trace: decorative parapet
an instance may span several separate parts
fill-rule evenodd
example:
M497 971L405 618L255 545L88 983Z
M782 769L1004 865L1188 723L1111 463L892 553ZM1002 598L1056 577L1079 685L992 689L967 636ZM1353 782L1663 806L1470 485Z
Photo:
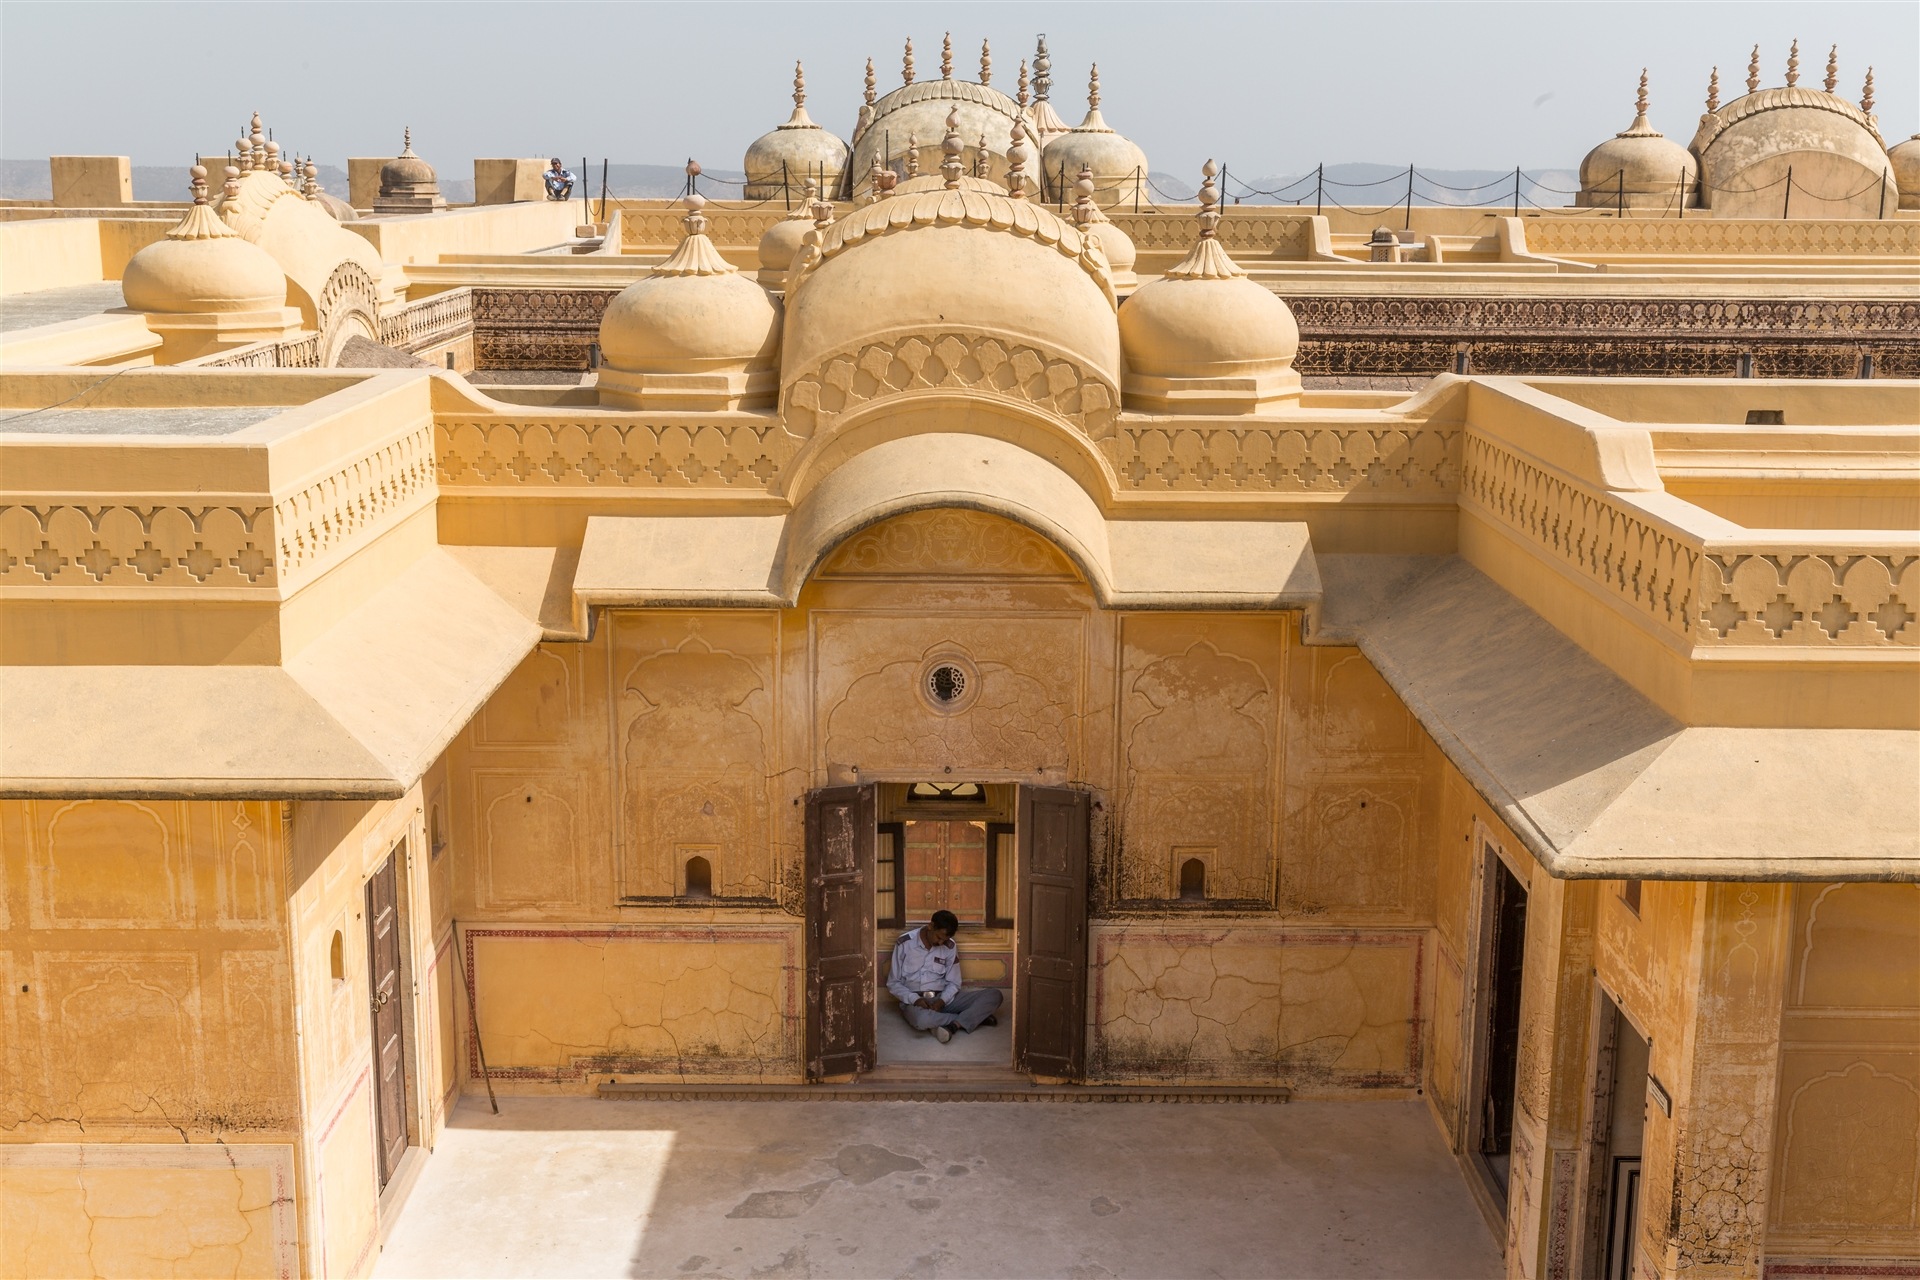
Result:
M1864 219L1840 220L1685 218L1591 218L1545 217L1524 219L1528 250L1553 255L1610 254L1673 254L1833 255L1908 258L1920 257L1920 222Z
M677 201L662 201L659 208L636 207L630 203L621 203L620 210L623 252L668 248L678 244L684 236L683 220L686 212ZM717 244L731 246L755 246L769 227L786 216L791 209L784 203L764 204L752 209L727 209L718 202L710 201L702 210L708 221L708 237ZM800 189L795 186L795 203L800 201ZM842 205L839 210L844 213L849 206Z
M461 287L418 299L380 318L380 342L410 353L414 353L473 335L475 314L472 289Z
M1216 233L1218 241L1234 255L1254 259L1264 256L1305 260L1312 245L1313 215L1231 208L1224 210ZM1193 246L1192 220L1185 209L1147 213L1127 212L1124 205L1106 211L1110 220L1130 237L1137 250L1185 253Z
M1871 648L1883 646L1920 647L1920 545L1896 546L1887 540L1867 538L1842 544L1798 539L1710 541L1701 562L1696 643L1704 645Z
M1380 426L1347 424L1263 425L1229 422L1203 426L1164 421L1141 422L1129 417L1097 445L1113 471L1121 490L1147 493L1174 491L1271 495L1302 494L1451 498L1459 489L1461 434L1458 424L1411 423Z
M192 502L120 504L34 499L27 503L0 503L0 588L253 588L268 592L279 585L269 507L256 499L197 496Z
M533 489L586 488L603 491L682 489L765 491L774 485L801 444L772 418L755 414L750 420L674 422L612 414L586 418L528 412L496 418L473 415L439 415L436 428L438 483L452 489Z
M367 539L433 502L435 491L433 426L425 422L401 436L359 454L274 504L273 523L277 560L287 595L359 548Z

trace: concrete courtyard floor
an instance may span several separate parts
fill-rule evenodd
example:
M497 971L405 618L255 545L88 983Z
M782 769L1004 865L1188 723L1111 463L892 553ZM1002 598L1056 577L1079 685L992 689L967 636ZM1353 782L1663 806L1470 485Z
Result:
M1420 1101L1280 1104L801 1102L644 1103L579 1099L501 1098L501 1116L469 1097L458 1108L376 1262L376 1277L498 1276L731 1277L1073 1277L1493 1277L1501 1274L1499 1251Z

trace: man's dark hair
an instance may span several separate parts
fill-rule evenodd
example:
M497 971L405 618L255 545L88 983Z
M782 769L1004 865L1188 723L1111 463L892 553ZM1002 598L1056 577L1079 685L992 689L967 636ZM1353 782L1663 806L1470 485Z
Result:
M933 928L951 934L957 934L959 923L957 918L952 912L942 909L933 913L930 919L930 923Z

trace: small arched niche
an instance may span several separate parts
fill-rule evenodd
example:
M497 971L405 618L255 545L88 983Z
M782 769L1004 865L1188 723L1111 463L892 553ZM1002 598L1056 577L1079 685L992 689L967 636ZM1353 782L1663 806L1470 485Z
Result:
M1179 873L1179 898L1183 901L1204 901L1207 896L1206 878L1207 872L1205 861L1198 857L1189 857L1181 863Z
M711 863L707 857L698 854L687 857L683 865L680 897L697 901L713 897Z
M341 931L335 930L331 938L329 963L331 980L342 985L346 980L344 960L344 940Z

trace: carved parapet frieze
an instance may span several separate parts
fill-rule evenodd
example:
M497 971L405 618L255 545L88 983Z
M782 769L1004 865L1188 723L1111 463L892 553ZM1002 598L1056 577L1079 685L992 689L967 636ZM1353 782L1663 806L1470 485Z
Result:
M424 426L352 460L274 504L274 529L284 586L297 575L309 575L350 553L362 542L434 499L433 428Z
M1389 428L1188 426L1159 423L1138 426L1127 420L1099 444L1123 489L1272 493L1310 493L1448 497L1457 491L1460 471L1460 428L1419 425Z
M85 505L61 502L0 505L0 588L274 588L277 584L273 537L266 506L245 500L203 505Z
M1701 560L1696 644L1717 646L1785 646L1862 648L1920 646L1920 556L1912 546L1898 552L1864 548L1749 549L1715 546Z
M666 423L637 420L538 422L443 417L437 425L439 483L462 488L514 489L584 487L606 490L680 488L767 490L795 454L798 442L769 418L732 423Z
M872 342L830 357L783 388L782 415L793 433L808 438L849 412L876 401L923 392L950 391L1019 405L1076 425L1089 439L1102 440L1111 432L1121 402L1118 388L1084 362L1035 344L982 334L951 333L909 336Z

